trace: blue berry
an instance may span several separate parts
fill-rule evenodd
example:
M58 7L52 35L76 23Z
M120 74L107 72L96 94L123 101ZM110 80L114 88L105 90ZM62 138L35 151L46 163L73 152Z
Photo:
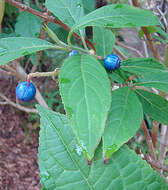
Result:
M120 66L120 62L121 62L119 57L118 56L114 54L111 54L107 56L106 57L104 60L104 66L106 69L111 71L119 68Z
M19 100L27 102L28 101L30 101L34 99L36 93L36 89L34 85L32 85L34 84L30 82L28 86L27 83L27 81L23 82L22 82L17 85L16 90L16 95Z
M72 57L70 56L75 55L79 53L75 50L72 50L69 54L68 58L69 57Z

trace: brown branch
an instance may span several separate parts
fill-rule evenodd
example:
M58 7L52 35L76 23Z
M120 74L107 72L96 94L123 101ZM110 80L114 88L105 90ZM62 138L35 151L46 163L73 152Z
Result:
M158 133L159 123L155 121L153 121L152 134L152 140L154 148L156 149L157 141L157 137Z
M142 127L146 140L149 148L149 152L152 159L156 161L157 160L156 156L155 151L152 140L146 125L145 121L143 119Z
M37 113L39 112L35 109L26 108L26 107L20 105L15 103L10 100L5 96L1 93L0 92L0 97L4 100L6 101L1 103L1 104L5 105L3 104L8 104L22 111L24 111L28 113Z
M167 44L165 48L165 52L164 63L167 68L168 66L168 45Z
M65 24L58 19L56 19L56 18L45 13L42 13L34 9L30 8L30 7L23 4L15 1L16 0L7 0L5 1L17 8L22 9L25 11L26 11L43 19L49 22L51 22L55 23L59 25L67 31L70 31L70 27ZM95 48L93 44L87 39L86 38L86 42L88 46L95 50ZM76 38L81 39L80 36L75 33L73 33L75 37L78 37Z
M168 172L168 166L163 165L156 161L151 159L150 157L145 156L146 161L153 167L157 168L158 169L164 170L164 171Z
M168 145L168 126L162 125L161 130L160 144L159 151L159 160L160 164L163 164L165 159L166 153L167 152L166 149Z
M141 27L141 28L143 31L145 35L149 45L153 54L154 58L157 58L155 59L160 60L160 57L158 52L154 44L151 36L149 32L146 27ZM140 9L140 6L138 2L138 0L132 0L132 2L135 7L139 7Z

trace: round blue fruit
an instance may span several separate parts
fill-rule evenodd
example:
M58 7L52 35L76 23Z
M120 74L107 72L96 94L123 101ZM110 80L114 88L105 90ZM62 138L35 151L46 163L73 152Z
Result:
M79 53L75 50L72 50L69 54L68 58L69 57L72 57L70 56L75 55Z
M111 54L107 56L106 57L104 60L104 66L106 69L111 71L114 70L118 69L120 66L120 62L121 62L119 57L118 56L114 54Z
M22 82L17 85L16 90L16 95L19 100L27 102L28 101L30 101L34 99L36 93L36 89L34 85L32 85L34 84L30 82L28 86L27 83L27 81L23 82Z

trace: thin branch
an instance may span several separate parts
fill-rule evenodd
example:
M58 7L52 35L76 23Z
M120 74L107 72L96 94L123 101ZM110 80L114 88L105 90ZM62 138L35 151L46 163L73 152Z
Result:
M27 82L29 86L29 83L31 79L31 78L36 77L46 77L50 76L54 77L58 75L59 71L59 70L57 67L54 71L50 72L41 72L29 73L27 77Z
M153 121L152 134L152 140L154 148L156 149L157 141L157 137L158 133L159 123L155 121Z
M168 126L164 125L162 125L161 130L160 146L159 151L159 161L161 165L162 163L163 165L166 154L166 147L168 146L166 146L168 143Z
M141 28L143 31L145 35L149 45L153 54L154 58L157 58L155 59L160 60L160 57L158 52L153 42L151 35L147 29L146 27L141 27ZM135 7L139 7L140 9L140 6L138 2L138 0L132 0L132 2Z
M152 140L146 125L145 121L143 119L142 127L146 140L149 148L149 152L151 156L151 157L153 160L157 160L156 156L155 151Z
M144 49L145 57L149 57L147 46L146 41L144 39L143 44Z
M124 60L128 59L127 58L127 56L126 56L116 47L113 48L115 53L119 55L119 57L120 57Z
M168 66L168 45L167 44L165 48L165 52L164 63L167 68Z
M26 107L20 105L15 103L10 100L5 96L1 93L0 92L0 97L4 100L6 101L5 104L8 104L22 111L29 113L37 113L39 112L35 109L26 108ZM4 102L1 102L1 105L3 103L4 104Z
M151 159L151 158L146 156L145 158L148 163L150 163L150 165L154 167L165 171L168 172L168 166L163 165L156 161Z
M30 8L30 7L23 4L15 1L16 0L7 0L5 1L17 8L22 9L25 11L29 12L49 22L51 22L55 23L59 25L67 31L70 31L70 27L65 24L58 19L45 13L42 13L34 9ZM87 39L86 40L86 44L87 42L88 46L95 50L95 48L93 44ZM76 38L80 39L80 36L75 33L73 33L75 37L78 37Z
M0 102L0 105L7 105L9 103L5 102Z
M135 52L139 57L144 57L141 53L141 52L136 49L122 43L118 41L116 41L116 44L122 47Z

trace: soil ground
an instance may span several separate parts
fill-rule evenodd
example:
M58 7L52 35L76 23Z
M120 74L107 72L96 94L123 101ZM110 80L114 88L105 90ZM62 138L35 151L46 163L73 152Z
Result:
M40 190L40 181L37 156L38 152L38 129L33 129L33 125L28 121L28 114L22 113L24 112L19 111L12 107L7 105L0 105L0 190ZM6 96L10 99L15 100L15 89L16 83L9 80L5 80L0 78L0 92L6 92ZM26 130L27 128L28 136L26 134Z

